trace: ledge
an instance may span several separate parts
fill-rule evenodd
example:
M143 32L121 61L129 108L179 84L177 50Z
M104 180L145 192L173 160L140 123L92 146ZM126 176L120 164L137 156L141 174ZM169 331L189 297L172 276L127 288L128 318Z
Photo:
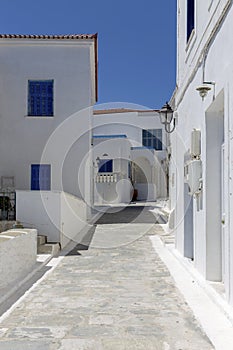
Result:
M22 278L30 272L36 262L37 252L37 230L33 229L12 229L14 230L5 231L0 234L0 265L4 267L1 271L0 278L0 289L4 288Z
M24 115L25 119L38 119L49 120L53 120L55 116L31 116L25 115L25 117Z

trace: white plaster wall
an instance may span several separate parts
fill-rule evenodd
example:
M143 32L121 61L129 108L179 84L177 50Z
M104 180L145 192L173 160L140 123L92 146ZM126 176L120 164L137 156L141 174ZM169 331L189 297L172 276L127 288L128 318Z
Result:
M61 213L60 192L44 191L16 191L16 219L20 221L24 226L28 227L32 227L37 229L39 234L44 234L48 236L48 242L60 242L60 223Z
M76 123L72 120L64 126L60 124L70 116L92 105L93 101L93 45L93 41L55 40L34 40L0 39L0 72L1 76L0 87L0 146L1 150L0 157L0 176L14 176L16 188L22 190L30 190L30 164L39 164L45 146L52 133L59 127L57 134L56 142L47 158L48 162L52 164L52 190L63 190L82 197L81 191L77 184L77 173L81 162L85 154L89 151L91 122L90 113L82 113L76 114ZM27 117L27 88L29 79L54 79L54 117L40 118ZM60 182L61 170L57 160L63 144L63 150L62 154L67 153L64 164L63 189Z
M190 75L198 69L198 60L203 54L203 48L209 39L211 34L218 23L227 7L231 5L231 0L216 0L196 1L195 10L195 29L192 34L188 43L186 40L186 16L187 10L186 6L187 2L186 0L177 0L177 34L179 42L178 41L177 64L177 83L180 88L182 84L185 89L185 83L189 84Z
M206 193L206 173L205 169L206 159L206 135L205 112L204 104L209 100L209 106L212 102L210 95L203 103L195 88L195 87L200 78L198 74L196 78L187 91L185 96L178 108L179 122L176 132L173 136L173 145L175 142L176 151L173 155L173 161L176 168L175 191L173 186L170 192L176 211L176 247L183 255L184 251L184 191L184 156L186 152L190 150L191 140L191 133L194 128L201 129L202 134L201 147L202 148L201 157L203 164L203 210L198 212L197 209L196 200L194 200L194 236L195 253L194 263L198 270L207 278L206 259L206 222L205 218L206 208L206 203L205 199ZM195 105L195 109L190 109L190 100L192 100L193 105ZM219 205L219 203L213 203L213 206ZM207 104L206 111L209 107Z
M85 202L74 196L64 192L42 191L41 192L35 191L17 191L16 196L16 214L17 218L24 226L36 228L39 234L43 234L47 236L49 242L60 242L62 248L66 246L71 240L81 240L86 231L89 227L87 223L87 205Z
M37 231L34 229L26 230L20 229L15 230L11 230L4 232L0 233L0 265L1 269L0 274L0 289L11 285L19 281L24 277L31 271L34 266L36 262L37 252Z
M93 161L94 166L93 173L95 178L98 172L98 166L95 160L99 157L101 159L113 159L113 172L117 173L118 179L117 183L96 183L94 179L94 202L99 204L116 203L128 203L131 199L132 189L130 181L128 178L128 163L130 159L131 148L131 144L129 140L125 138L101 138L95 139L94 137L93 142Z
M90 166L88 168L86 163L90 164L90 160L88 157L90 153L91 137L91 122L92 108L87 108L74 114L65 120L56 130L49 139L44 148L42 153L41 162L46 164L48 163L52 165L51 173L52 179L52 190L57 190L69 193L79 197L89 202L91 193L86 190L90 187Z
M147 184L140 183L136 183L134 187L138 189L138 200L148 200L152 201L158 198L166 198L167 196L166 182L167 182L166 176L166 172L165 163L162 163L163 160L166 159L166 151L164 150L159 152L154 150L148 149L135 149L131 150L131 158L140 168L144 173L147 179Z
M183 174L184 156L190 147L191 137L191 132L193 128L201 129L202 145L201 158L203 162L203 209L198 212L194 199L194 263L199 272L205 277L213 280L218 279L219 269L217 257L221 248L213 230L212 234L205 228L211 224L211 215L207 216L208 212L211 213L211 202L207 203L206 190L209 178L216 175L206 171L207 158L206 147L210 147L206 143L206 116L208 112L219 113L223 110L224 118L225 158L224 162L225 166L224 190L226 218L225 233L226 244L225 249L226 268L225 285L228 300L233 303L233 251L232 238L233 206L232 195L233 191L232 180L233 148L232 143L233 121L233 64L233 51L231 45L225 45L231 41L233 10L230 6L226 18L212 39L210 34L223 14L223 10L228 1L213 1L208 11L211 1L197 2L196 29L193 37L188 45L186 45L186 1L180 0L178 4L178 66L177 78L178 88L176 92L174 101L178 114L178 124L175 132L171 135L172 149L172 161L170 165L170 173L175 175L174 182L170 184L171 206L175 206L176 247L183 255L184 251L184 207L183 198L184 178ZM204 80L216 82L215 89L211 90L203 102L196 89L202 82L204 66ZM205 64L203 67L203 50L208 42L212 44L206 50ZM220 209L220 202L212 201L213 213L216 206ZM206 217L209 221L207 224Z
M62 247L66 246L71 240L76 241L79 243L81 242L83 237L87 231L88 227L87 220L87 210L85 202L69 194L62 192L61 195L61 238L60 242Z
M166 150L168 143L168 136L165 132L164 128L160 121L158 112L147 110L141 111L130 111L108 113L94 114L93 119L93 135L125 134L130 142L132 147L142 147L142 129L162 129L162 135L163 151L154 151L143 149L131 149L131 160L136 160L137 157L144 156L151 162L151 174L147 174L148 180L148 184L138 183L136 185L138 192L138 200L154 200L159 197L165 198L167 196L166 183L165 168L161 161L163 162L166 158ZM143 168L142 163L141 166Z
M140 112L137 111L133 112L112 113L102 114L94 114L93 119L93 134L109 135L114 133L115 134L125 134L130 141L133 147L140 146L142 145L142 129L162 129L162 137L163 149L166 149L167 143L167 137L163 127L160 121L158 112L146 111Z

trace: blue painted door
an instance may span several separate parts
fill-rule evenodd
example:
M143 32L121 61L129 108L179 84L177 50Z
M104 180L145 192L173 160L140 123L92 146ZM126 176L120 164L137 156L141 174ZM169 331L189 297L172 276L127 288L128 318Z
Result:
M34 164L32 165L31 166L31 190L50 190L51 188L51 166L47 164Z

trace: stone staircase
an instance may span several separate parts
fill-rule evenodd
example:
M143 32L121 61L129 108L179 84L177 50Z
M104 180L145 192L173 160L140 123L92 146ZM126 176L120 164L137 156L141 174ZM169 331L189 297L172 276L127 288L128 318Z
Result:
M170 211L166 206L159 208L160 219L161 219L159 223L162 224L166 224L161 226L163 226L163 229L161 228L163 231L164 232L160 233L160 237L163 243L163 244L167 245L168 244L174 244L175 242L175 238L174 231L169 228L169 219Z
M160 216L163 222L163 223L167 223L169 219L169 217L170 211L166 208L160 208Z
M173 244L175 244L175 237L174 233L168 233L161 236L161 238L162 242L166 245Z
M37 254L48 254L53 256L57 256L59 254L60 250L60 245L59 243L47 242L47 236L45 235L41 235L41 234L37 236Z

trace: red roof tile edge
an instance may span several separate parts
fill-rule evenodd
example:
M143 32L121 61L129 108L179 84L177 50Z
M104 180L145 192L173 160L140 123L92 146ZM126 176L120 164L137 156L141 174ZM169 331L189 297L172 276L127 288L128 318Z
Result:
M7 39L60 39L58 40L67 39L91 39L95 39L97 38L97 34L96 33L94 34L77 34L59 35L36 35L30 34L26 35L22 34L0 34L0 38Z
M133 109L123 108L115 108L111 109L105 109L101 110L95 109L93 112L94 115L105 114L123 113L131 112L152 113L157 113L160 111L158 110L154 110L150 109L146 110Z

